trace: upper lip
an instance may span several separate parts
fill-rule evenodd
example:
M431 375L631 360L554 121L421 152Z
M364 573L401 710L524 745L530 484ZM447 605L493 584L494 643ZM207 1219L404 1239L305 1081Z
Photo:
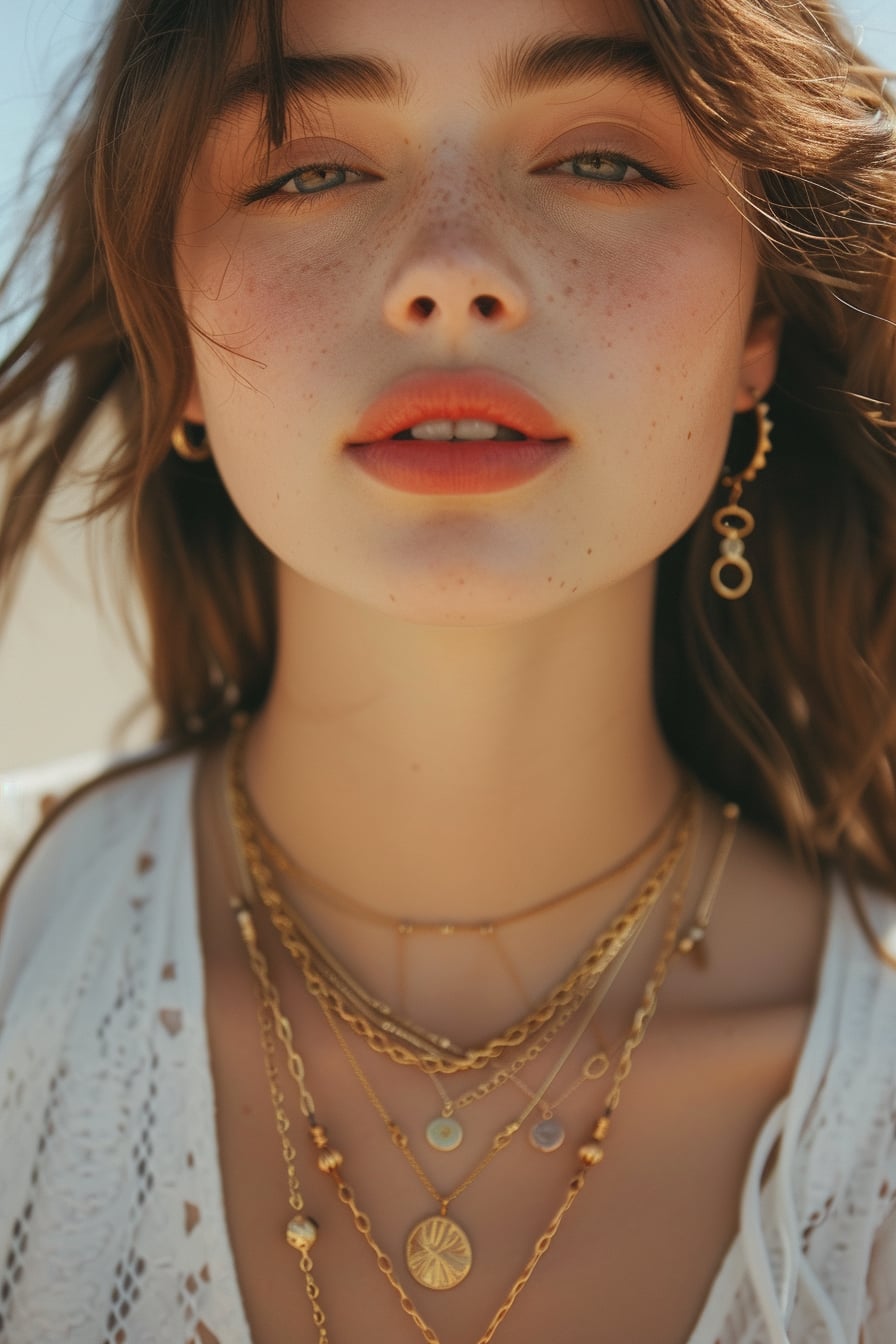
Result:
M507 426L530 438L544 440L560 440L568 437L539 400L520 385L506 376L487 370L416 371L398 378L363 412L348 441L349 445L361 445L387 439L424 421L439 419L483 419Z

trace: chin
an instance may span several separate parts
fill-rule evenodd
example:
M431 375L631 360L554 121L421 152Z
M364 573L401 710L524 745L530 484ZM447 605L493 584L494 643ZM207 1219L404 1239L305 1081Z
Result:
M354 594L357 600L399 620L419 625L453 627L510 626L544 617L578 599L579 594L571 591L577 584L560 576L548 583L542 574L536 579L498 577L472 573L460 574L456 573L412 579L405 574L385 587Z

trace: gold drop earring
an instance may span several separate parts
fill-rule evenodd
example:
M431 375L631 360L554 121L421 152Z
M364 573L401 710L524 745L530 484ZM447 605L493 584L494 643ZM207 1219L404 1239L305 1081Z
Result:
M185 420L174 428L171 434L171 445L175 452L183 459L190 462L197 462L207 460L211 455L211 450L208 442L204 425Z
M753 515L739 503L742 493L744 481L753 481L758 473L766 464L767 456L772 447L771 437L772 423L769 417L769 404L758 400L758 393L753 393L756 398L754 408L757 430L757 439L754 453L747 467L740 473L723 475L720 484L731 491L728 503L713 513L712 526L722 539L719 545L720 554L712 566L710 576L713 589L720 596L729 600L735 600L745 595L752 585L753 575L752 567L744 556L744 538L753 532L756 523ZM732 566L739 574L739 581L731 586L722 580L724 570Z

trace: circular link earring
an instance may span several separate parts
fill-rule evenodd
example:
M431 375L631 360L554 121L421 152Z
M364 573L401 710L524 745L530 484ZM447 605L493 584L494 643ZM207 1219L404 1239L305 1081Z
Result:
M171 445L175 452L183 459L190 462L197 462L207 460L211 454L204 425L185 420L174 428L171 434Z
M713 513L712 527L723 538L719 545L720 556L712 566L710 576L713 589L720 596L730 601L746 595L753 583L753 569L745 558L743 538L750 535L755 527L755 519L749 511L739 504L744 481L753 481L760 470L765 466L772 444L770 435L773 426L769 416L769 404L758 400L758 393L753 393L757 398L754 408L757 428L757 439L754 453L748 465L741 473L723 475L720 484L731 491L728 503ZM722 574L728 568L734 568L739 574L739 580L732 585L723 581Z

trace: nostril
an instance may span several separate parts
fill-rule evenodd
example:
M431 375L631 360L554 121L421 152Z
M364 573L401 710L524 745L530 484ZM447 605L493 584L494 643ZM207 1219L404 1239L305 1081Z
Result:
M411 304L416 316L427 317L431 314L435 307L435 301L428 297L419 297Z
M490 317L499 305L499 301L494 296L486 295L481 295L474 298L474 303L482 315L486 317Z

